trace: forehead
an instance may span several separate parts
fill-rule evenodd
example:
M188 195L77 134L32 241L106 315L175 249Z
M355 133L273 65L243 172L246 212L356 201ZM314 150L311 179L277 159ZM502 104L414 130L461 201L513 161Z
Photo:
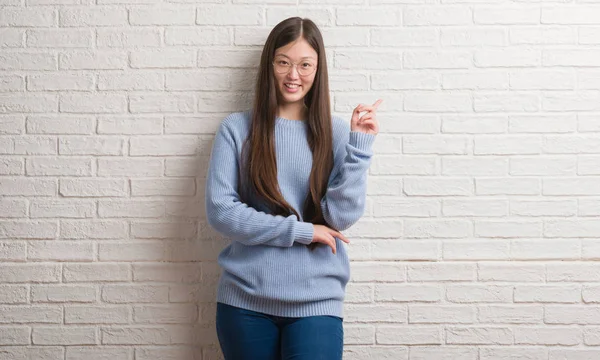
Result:
M291 59L302 59L309 58L316 59L317 55L316 51L311 47L305 39L301 38L297 40L279 48L275 52L274 56L283 56L287 57Z

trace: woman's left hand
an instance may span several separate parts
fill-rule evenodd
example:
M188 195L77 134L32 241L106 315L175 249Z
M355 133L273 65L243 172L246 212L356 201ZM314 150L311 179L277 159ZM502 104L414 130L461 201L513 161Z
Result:
M376 118L376 110L383 100L379 99L371 106L360 104L353 110L351 121L351 131L357 131L369 134L378 134L379 129L379 125ZM359 118L359 113L366 111L366 113Z

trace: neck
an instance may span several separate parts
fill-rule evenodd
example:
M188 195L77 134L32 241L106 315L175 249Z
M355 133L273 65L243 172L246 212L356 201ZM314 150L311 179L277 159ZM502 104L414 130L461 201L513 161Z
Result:
M297 102L299 103L283 104L278 106L278 112L277 116L293 120L304 120L306 116L307 112L307 108L304 106L303 102Z

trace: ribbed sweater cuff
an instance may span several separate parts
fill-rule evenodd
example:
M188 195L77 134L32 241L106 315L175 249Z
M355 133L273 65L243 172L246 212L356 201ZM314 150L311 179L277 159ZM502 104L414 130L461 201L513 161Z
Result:
M314 227L312 223L304 222L296 222L295 231L295 236L294 241L307 245L311 243L313 238L314 232Z
M376 137L375 135L357 131L351 131L349 135L349 143L360 150L367 152L371 152L372 145Z

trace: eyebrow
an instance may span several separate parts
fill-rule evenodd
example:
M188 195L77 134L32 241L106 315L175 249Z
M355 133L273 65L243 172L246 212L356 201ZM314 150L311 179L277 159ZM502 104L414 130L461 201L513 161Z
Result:
M304 57L300 58L302 59L315 59L314 57L310 56L306 56ZM290 57L284 54L277 54L274 56L283 56L289 59L290 59Z

